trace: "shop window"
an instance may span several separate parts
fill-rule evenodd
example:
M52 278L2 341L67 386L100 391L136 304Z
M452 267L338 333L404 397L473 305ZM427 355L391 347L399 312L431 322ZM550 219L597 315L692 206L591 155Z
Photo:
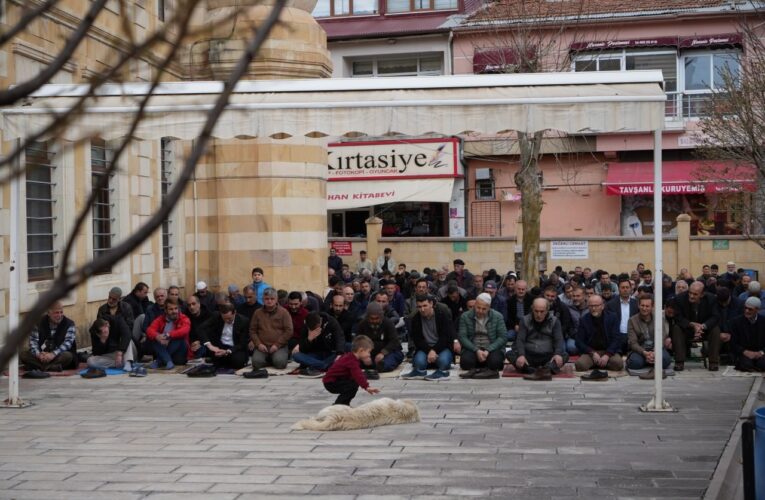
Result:
M416 202L399 202L375 207L375 214L383 220L383 226L382 230L383 236L411 236L415 237L430 236L448 236L448 204L444 203Z
M54 276L56 249L55 251L56 234L54 228L56 218L56 208L55 183L56 175L55 156L47 142L39 142L28 145L25 151L26 197L27 268L28 281L51 280Z
M403 56L392 58L388 57L384 58L368 59L359 60L351 62L352 77L382 77L405 76L430 76L443 74L443 53L419 56Z
M331 237L366 237L366 220L370 217L370 213L369 209L363 209L361 210L353 210L333 211L329 213L329 233Z
M312 14L316 18L341 16L364 15L373 15L378 13L378 4L377 0L318 0Z

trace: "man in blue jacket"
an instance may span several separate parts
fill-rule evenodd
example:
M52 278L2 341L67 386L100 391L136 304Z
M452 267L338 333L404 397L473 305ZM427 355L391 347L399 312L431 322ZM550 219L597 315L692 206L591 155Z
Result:
M618 371L623 369L623 360L620 354L622 339L619 333L619 323L615 314L604 310L604 302L601 296L593 295L588 300L589 312L583 315L580 320L576 337L576 345L581 355L575 364L576 371L586 371L594 368Z

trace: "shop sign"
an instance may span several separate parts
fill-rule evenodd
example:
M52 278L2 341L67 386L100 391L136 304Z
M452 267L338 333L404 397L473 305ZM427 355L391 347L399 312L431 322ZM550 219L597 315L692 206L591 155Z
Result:
M607 194L614 195L623 195L627 196L634 195L652 195L654 191L654 184L633 184L631 185L611 185L607 186ZM662 184L662 194L666 195L687 194L698 194L707 192L707 187L705 183L697 183L667 184Z
M337 256L353 256L352 246L352 242L346 241L333 241L330 245L336 252Z
M458 167L459 163L458 148L460 142L456 139L413 139L405 140L330 143L328 147L328 181L355 181L445 178L459 177Z
M468 243L466 242L453 242L452 244L453 248L453 252L458 253L467 252L468 250Z
M571 45L571 50L598 50L622 48L637 48L667 46L678 46L678 37L655 37L657 38L641 39L611 40L580 42L576 42Z
M725 239L726 240L713 240L713 250L729 250L729 244L730 244L729 240Z
M589 241L551 241L551 259L555 260L564 259L589 259Z
M717 47L724 47L741 45L743 41L742 35L737 33L731 33L727 34L722 34L702 36L676 37L660 37L640 39L607 40L591 41L584 41L571 44L570 50L575 51L584 51L637 48L662 47L694 48Z

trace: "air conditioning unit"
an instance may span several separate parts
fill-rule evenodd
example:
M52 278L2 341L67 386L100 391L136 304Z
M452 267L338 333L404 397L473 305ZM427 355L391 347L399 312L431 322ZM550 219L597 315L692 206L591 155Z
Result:
M478 180L490 180L493 178L492 175L492 169L490 168L480 168L475 170L475 179Z

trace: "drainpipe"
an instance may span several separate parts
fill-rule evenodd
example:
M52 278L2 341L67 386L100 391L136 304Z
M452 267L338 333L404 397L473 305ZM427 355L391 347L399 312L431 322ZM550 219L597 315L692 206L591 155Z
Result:
M450 75L454 75L453 66L453 30L450 30L449 32L447 44L447 52L446 56L448 68L446 74Z

